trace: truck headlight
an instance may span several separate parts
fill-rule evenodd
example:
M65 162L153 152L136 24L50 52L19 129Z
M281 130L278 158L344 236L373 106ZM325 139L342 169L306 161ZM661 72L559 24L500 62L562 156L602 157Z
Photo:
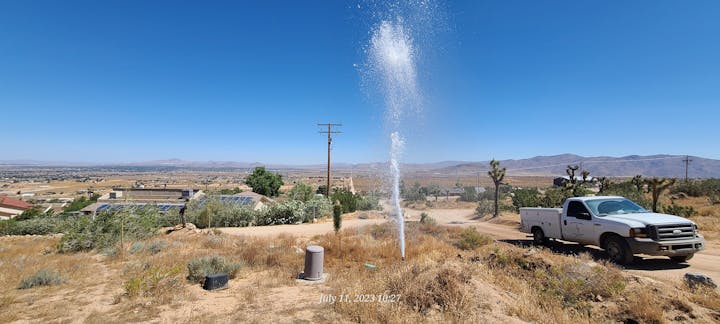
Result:
M629 237L646 238L648 237L648 233L647 228L631 228L629 231Z

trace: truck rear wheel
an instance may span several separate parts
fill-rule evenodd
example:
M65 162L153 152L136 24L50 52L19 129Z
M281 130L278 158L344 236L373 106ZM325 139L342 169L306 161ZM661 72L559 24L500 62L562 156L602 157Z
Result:
M695 254L688 254L690 255L676 256L671 256L670 258L673 262L678 263L683 263L691 259L694 255Z
M532 229L533 239L533 243L536 245L543 245L547 243L547 239L544 234L543 230L540 228L536 227Z
M604 248L608 255L611 260L616 263L623 265L632 263L633 259L633 254L626 242L622 238L615 236L611 236L606 239Z

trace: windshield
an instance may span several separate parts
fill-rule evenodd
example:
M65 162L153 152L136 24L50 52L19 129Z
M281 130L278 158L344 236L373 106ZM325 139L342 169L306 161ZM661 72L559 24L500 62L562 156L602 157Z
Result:
M602 216L618 214L643 213L649 212L643 208L630 200L623 198L609 198L605 199L589 200L586 203L593 213L598 216Z

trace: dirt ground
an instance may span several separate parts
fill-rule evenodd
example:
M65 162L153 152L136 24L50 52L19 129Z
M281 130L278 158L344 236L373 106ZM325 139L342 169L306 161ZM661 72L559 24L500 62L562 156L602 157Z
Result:
M475 227L479 232L490 236L497 240L521 246L527 246L531 244L531 238L526 234L519 231L519 215L514 213L504 213L496 219L477 219L474 209L461 204L462 208L450 208L422 209L404 208L406 221L411 222L419 221L421 213L426 213L436 221L438 225L443 225L467 227ZM625 271L638 275L677 282L681 281L685 273L692 272L698 272L720 280L720 241L707 241L706 249L696 255L686 264L675 264L665 257L651 256L638 256L632 265L625 267ZM287 234L309 238L334 231L331 220L322 223L260 227L232 228L220 228L224 233L235 235L265 237L281 234ZM565 242L557 241L550 244L548 248L556 253L567 254L576 254L587 252L597 258L605 257L600 249L590 246L584 246L571 242ZM358 219L356 214L346 215L343 221L343 229L352 229L367 225L386 222L381 213L374 213L370 219ZM385 211L391 209L387 201L381 201Z

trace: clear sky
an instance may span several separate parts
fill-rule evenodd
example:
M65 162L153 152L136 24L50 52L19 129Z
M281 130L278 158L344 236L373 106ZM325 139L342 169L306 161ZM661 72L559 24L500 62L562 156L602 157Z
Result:
M387 161L388 135L382 102L363 80L362 70L372 29L379 23L383 6L366 1L54 1L8 0L0 4L0 160L26 159L60 161L124 162L174 158L199 161L222 160L292 164L325 163L326 142L315 123L343 122L342 132L334 141L334 160L344 162ZM405 123L405 162L504 159L570 153L583 155L686 154L720 159L720 1L471 1L436 2L441 13L416 33L419 83L424 99L420 114Z

